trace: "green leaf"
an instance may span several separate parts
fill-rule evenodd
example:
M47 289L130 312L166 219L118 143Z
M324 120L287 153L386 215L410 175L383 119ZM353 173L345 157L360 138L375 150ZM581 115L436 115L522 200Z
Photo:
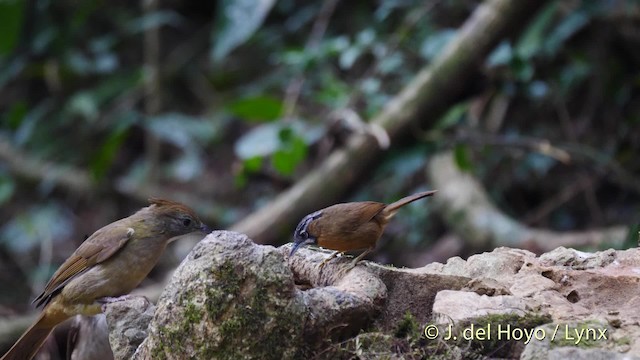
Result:
M552 2L547 6L545 7L526 29L523 35L517 43L515 49L516 54L525 61L528 60L540 51L547 37L546 30L550 27L558 8L558 2Z
M460 123L464 119L464 115L467 113L470 103L468 102L461 102L450 108L437 122L434 126L434 130L435 129L443 130L456 125Z
M258 171L262 166L263 161L263 157L257 156L255 157L249 158L244 160L243 163L243 170L244 170L250 173L254 173Z
M272 165L281 175L288 176L292 174L299 163L305 159L307 152L307 146L303 139L297 136L294 136L287 141L282 148L273 154L272 159Z
M460 144L455 146L454 151L454 157L456 164L460 170L465 171L470 171L472 168L472 164L470 158L470 151L468 146L464 144Z
M20 35L23 19L24 7L28 6L26 1L10 0L0 1L0 55L8 54L13 51Z
M219 2L218 13L221 14L216 27L215 32L212 37L215 41L211 53L212 59L217 62L226 57L230 52L250 38L261 25L275 3L275 0L224 0Z
M250 97L239 100L233 103L228 107L228 111L232 114L243 119L250 121L256 121L260 122L265 121L273 121L279 118L283 110L282 102L278 99L268 96L258 96L254 97Z
M249 178L249 174L255 173L259 171L262 167L263 161L265 159L261 156L258 156L250 158L244 160L242 170L236 174L234 178L234 182L236 187L240 188L244 188L248 183Z
M329 107L336 108L346 107L353 90L351 85L346 83L344 80L332 73L326 73L328 74L323 74L321 87L313 94L314 99Z
M234 178L234 185L238 188L243 188L247 185L248 181L248 177L246 173L247 172L239 172Z

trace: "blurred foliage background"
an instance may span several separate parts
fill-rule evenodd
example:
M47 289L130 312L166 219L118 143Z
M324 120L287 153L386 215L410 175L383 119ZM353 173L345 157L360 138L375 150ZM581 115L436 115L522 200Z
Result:
M437 56L480 2L472 0L401 0L300 2L291 0L231 0L196 2L146 0L140 3L124 1L7 0L0 2L0 281L3 290L0 294L0 316L24 310L58 265L93 231L144 206L147 196L163 196L191 204L214 228L227 228L296 182L342 144L355 125L372 117L422 69ZM587 229L616 224L634 225L638 223L640 127L640 5L635 1L569 1L550 1L518 37L505 38L487 59L478 59L479 73L462 85L466 95L429 129L418 129L400 143L394 143L367 176L353 186L344 201L367 199L388 202L415 191L429 189L424 169L431 154L453 148L458 167L479 177L499 208L527 225L563 230ZM408 208L391 223L373 258L383 263L412 264L411 258L428 251L449 232L427 201ZM180 259L189 249L174 250L173 260ZM559 153L547 152L540 144L563 150ZM282 234L282 243L289 241L290 234Z

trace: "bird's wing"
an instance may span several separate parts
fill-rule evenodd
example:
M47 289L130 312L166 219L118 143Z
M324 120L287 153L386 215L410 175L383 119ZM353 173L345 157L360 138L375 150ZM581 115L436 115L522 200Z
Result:
M361 204L359 212L362 214L362 220L370 221L383 210L386 206L386 204L377 202L368 201L357 204Z
M86 271L96 264L100 263L108 259L125 245L129 239L133 236L134 232L133 228L117 226L115 227L106 227L99 230L81 244L76 250L58 269L46 285L44 290L34 301L38 306L45 305L70 281Z

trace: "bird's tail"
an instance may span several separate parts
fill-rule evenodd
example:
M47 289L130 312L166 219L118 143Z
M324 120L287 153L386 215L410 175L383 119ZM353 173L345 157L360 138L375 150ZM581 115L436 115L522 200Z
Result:
M388 205L384 208L383 213L384 211L384 216L387 220L394 216L397 211L402 207L410 203L425 197L435 194L437 190L428 191L422 192L407 196Z
M0 360L30 360L35 356L55 326L50 321L46 321L46 312L43 311L38 319L18 340L4 356Z

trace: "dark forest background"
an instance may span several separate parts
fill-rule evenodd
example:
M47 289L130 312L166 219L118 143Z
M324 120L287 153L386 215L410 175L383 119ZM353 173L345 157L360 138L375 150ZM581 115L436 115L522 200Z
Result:
M229 0L204 2L162 1L73 1L27 0L0 2L0 288L0 317L30 311L30 301L61 262L93 231L140 208L150 196L167 197L190 205L215 229L230 228L317 169L331 153L345 146L351 134L375 130L366 124L415 78L419 71L434 62L480 2L469 0L441 1L396 0L356 1ZM464 91L441 113L423 115L431 125L412 128L407 135L394 139L368 169L338 190L337 201L371 200L389 202L413 192L434 188L426 168L436 153L451 152L458 170L479 180L497 209L527 227L555 230L597 232L614 226L625 229L623 242L591 244L587 249L637 246L640 186L640 6L637 1L547 1L525 27L503 38L487 57L476 59L477 71L457 85ZM492 249L496 245L470 246L453 216L444 217L431 198L404 208L394 219L370 259L395 266L415 266ZM192 242L174 245L145 284L154 283L188 253ZM299 217L271 230L274 246L287 243ZM318 209L326 205L309 200L303 207ZM510 246L539 250L524 241ZM339 174L327 173L325 178L340 181Z

